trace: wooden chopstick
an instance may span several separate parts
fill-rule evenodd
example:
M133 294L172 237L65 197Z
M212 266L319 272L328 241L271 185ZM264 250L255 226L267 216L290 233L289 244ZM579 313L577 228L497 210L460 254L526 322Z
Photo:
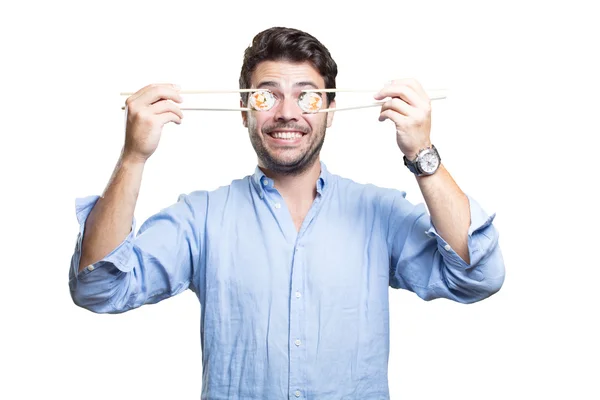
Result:
M348 107L331 108L323 109L316 111L316 113L329 112L330 112L359 109L364 108L379 106L388 101L386 100L382 100L370 104L364 105L360 105ZM439 100L444 99L447 97L444 95L438 95L440 96L436 96L430 97L430 100Z
M301 92L368 92L377 93L382 89L360 89L338 88L333 88L329 89L305 89ZM425 91L429 94L440 94L433 97L439 97L439 95L443 95L445 98L446 89L431 89Z
M385 103L387 101L379 101L374 103L366 105L361 105L348 107L344 107L336 108L337 107L331 108L321 109L315 112L316 113L328 112L333 111L331 112L340 111L358 109L379 106Z
M190 107L180 107L179 109L183 111L236 111L250 111L253 109L247 108L210 108ZM125 110L126 107L122 105L121 110Z
M199 94L222 93L240 93L257 91L262 90L269 90L267 89L247 88L245 89L239 89L211 90L182 90L178 92L181 94ZM369 92L376 93L380 91L380 89L360 89L338 88L325 88L321 89L305 89L301 92ZM121 92L120 95L123 96L129 96L134 94L136 92ZM427 92L445 92L445 89L436 89L434 90L427 90Z
M236 90L196 90L180 91L181 94L197 94L220 93L236 93L257 91L263 89L238 89ZM370 104L345 107L322 109L315 112L317 113L359 109L377 106L383 104L388 100L382 100ZM301 91L303 92L378 92L378 90L362 89L353 89L332 88L328 89L307 89ZM251 108L216 108L182 107L181 110L196 111L251 111ZM430 96L430 100L446 99L445 90L440 89L438 90L432 90L427 92L440 93L442 94ZM132 95L132 92L123 92L119 95ZM125 111L125 105L120 108Z
M379 92L379 89L375 90L371 89L352 89L336 88L333 88L329 89L305 89L301 91L304 92L370 92L375 93Z
M251 92L259 90L266 90L264 89L259 89L253 88L255 89L247 89L225 90L181 90L177 93L184 94L200 94L221 93L234 93ZM134 94L136 92L121 92L120 95L123 96L129 96Z

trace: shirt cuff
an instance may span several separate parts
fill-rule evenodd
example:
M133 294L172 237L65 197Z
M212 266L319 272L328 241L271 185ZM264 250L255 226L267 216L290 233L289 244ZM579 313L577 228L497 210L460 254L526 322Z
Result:
M75 200L76 215L79 225L79 232L77 238L75 252L72 258L70 273L70 278L80 279L91 273L96 269L109 265L113 265L119 270L123 272L128 272L132 270L133 266L128 263L130 257L132 253L134 233L136 225L136 221L135 217L133 218L130 232L126 238L102 260L87 266L78 272L81 256L82 244L86 221L93 208L100 197L96 195L79 198Z
M484 247L493 243L493 240L480 241L478 233L487 232L485 231L492 229L492 223L496 216L496 213L488 214L475 199L471 197L467 194L470 210L471 222L468 231L468 247L469 251L470 265L467 264L438 233L432 221L430 228L425 232L428 236L437 238L438 248L444 258L453 264L465 268L476 265L487 251ZM487 234L483 237L489 238L496 235Z

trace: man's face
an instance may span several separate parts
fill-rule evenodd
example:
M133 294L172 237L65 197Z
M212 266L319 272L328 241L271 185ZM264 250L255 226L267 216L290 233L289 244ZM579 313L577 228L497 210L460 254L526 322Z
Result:
M274 107L267 111L251 111L242 113L244 125L248 128L250 139L259 159L259 165L277 173L296 174L302 172L312 165L317 160L324 141L326 128L332 125L333 113L304 114L297 101L303 89L324 88L324 80L317 70L308 63L292 63L284 61L266 61L259 64L252 75L250 88L269 89L277 99ZM334 107L334 103L327 105L325 94L323 94L323 107Z

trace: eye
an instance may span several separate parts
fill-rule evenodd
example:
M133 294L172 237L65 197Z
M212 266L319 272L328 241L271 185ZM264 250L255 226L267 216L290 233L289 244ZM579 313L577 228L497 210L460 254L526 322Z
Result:
M250 95L249 99L250 107L258 111L267 111L271 109L275 104L276 98L272 92L268 90L257 90Z
M304 92L299 96L298 101L299 106L305 113L315 113L321 109L323 104L322 98L320 94L316 92Z

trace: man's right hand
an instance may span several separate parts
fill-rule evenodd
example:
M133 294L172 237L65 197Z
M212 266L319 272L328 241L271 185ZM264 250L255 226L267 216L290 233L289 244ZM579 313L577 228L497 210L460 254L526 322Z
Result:
M182 99L177 86L170 84L151 84L141 89L126 99L127 120L126 125L126 135L123 156L129 159L145 162L155 151L159 142L163 126L168 122L181 123L183 115L177 103L181 103Z

